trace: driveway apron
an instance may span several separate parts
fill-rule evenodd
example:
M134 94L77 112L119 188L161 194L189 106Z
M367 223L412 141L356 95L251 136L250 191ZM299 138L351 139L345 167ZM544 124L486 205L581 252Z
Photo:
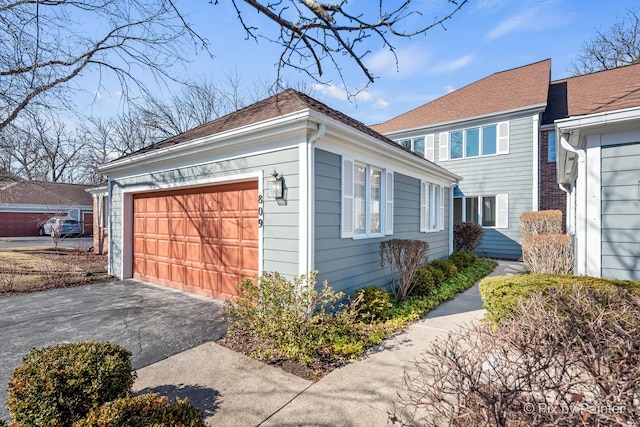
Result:
M98 341L107 340L125 347L133 353L132 363L135 370L194 347L205 342L215 340L223 336L227 328L222 319L222 302L136 281L115 282L52 290L0 299L0 413L0 418L8 419L6 385L14 368L20 364L22 358L30 349L70 342L90 340Z

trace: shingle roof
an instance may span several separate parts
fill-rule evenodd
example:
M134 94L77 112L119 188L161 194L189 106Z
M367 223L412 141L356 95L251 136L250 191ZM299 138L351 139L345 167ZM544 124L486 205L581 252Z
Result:
M288 89L275 95L244 108L178 135L164 140L124 157L131 156L182 143L233 129L239 128L300 111L310 109L323 114L384 142L392 144L398 148L402 148L386 137L368 127L362 123L304 94L292 89Z
M384 134L404 130L430 126L472 118L500 112L516 110L546 104L550 78L551 60L547 59L542 61L513 69L496 73L468 85L380 124L370 126L375 130Z
M550 83L548 107L543 116L542 124L551 124L555 120L570 117L611 111L640 106L640 64L627 66L580 76L554 81Z
M75 206L77 205L88 206L92 205L92 196L85 190L91 186L55 182L29 181L17 178L13 183L0 188L0 203L5 204L49 205L54 206Z

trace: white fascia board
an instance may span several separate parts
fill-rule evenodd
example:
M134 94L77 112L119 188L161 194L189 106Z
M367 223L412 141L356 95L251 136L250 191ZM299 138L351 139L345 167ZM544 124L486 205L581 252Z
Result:
M103 185L94 187L86 189L85 191L91 194L95 197L101 195L106 195L108 190L108 188L107 183Z
M306 109L294 113L222 132L138 154L122 158L99 166L98 171L104 174L109 175L128 169L135 169L142 164L150 164L180 157L198 155L203 152L214 150L222 150L231 146L245 145L246 154L250 154L258 148L265 135L273 137L281 133L286 133L306 126L310 110Z
M563 145L561 139L568 134L569 136L568 144L576 149L581 150L585 148L587 135L592 133L601 132L605 129L614 128L618 126L624 126L636 122L640 123L640 107L633 107L633 108L566 118L567 119L556 120L555 125L557 137L557 162L558 182L565 185L570 185L575 181L577 172L576 165L578 157Z
M461 181L461 177L431 162L360 131L341 122L313 111L311 118L327 124L327 137L321 139L315 144L317 148L343 155L347 155L357 160L366 161L377 166L391 169L397 172L420 179L425 179L425 174L432 178L430 182L450 187Z
M565 133L575 129L583 130L618 125L623 125L635 121L640 121L640 107L635 107L627 109L619 110L609 112L599 113L581 116L570 117L565 119L556 120L556 128L560 131Z
M493 121L502 121L509 120L517 116L528 116L535 113L543 112L546 109L547 103L520 108L500 111L451 121L436 123L387 133L383 134L392 139L399 138L420 133L436 133L443 129L472 127L479 122L485 122L491 119Z

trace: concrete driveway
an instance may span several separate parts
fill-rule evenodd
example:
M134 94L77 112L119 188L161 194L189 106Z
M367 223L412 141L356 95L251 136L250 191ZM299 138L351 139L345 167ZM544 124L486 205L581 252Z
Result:
M107 340L126 347L133 353L132 360L134 370L159 361L208 341L216 340L224 335L227 326L222 321L222 302L132 280L118 282L52 290L0 299L0 418L8 419L6 385L13 369L21 363L21 359L30 349L82 340Z

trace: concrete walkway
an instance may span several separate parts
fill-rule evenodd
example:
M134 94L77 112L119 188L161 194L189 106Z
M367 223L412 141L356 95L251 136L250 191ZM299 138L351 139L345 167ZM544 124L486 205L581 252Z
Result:
M436 337L444 335L462 325L480 320L484 314L477 284L453 300L443 303L424 318L372 351L366 358L335 370L317 382L305 380L232 351L213 343L207 343L139 370L134 391L157 392L173 397L187 397L204 411L208 425L220 426L386 426L393 402L401 388L404 372L416 372L414 362ZM523 271L522 263L501 261L492 276L519 274Z

